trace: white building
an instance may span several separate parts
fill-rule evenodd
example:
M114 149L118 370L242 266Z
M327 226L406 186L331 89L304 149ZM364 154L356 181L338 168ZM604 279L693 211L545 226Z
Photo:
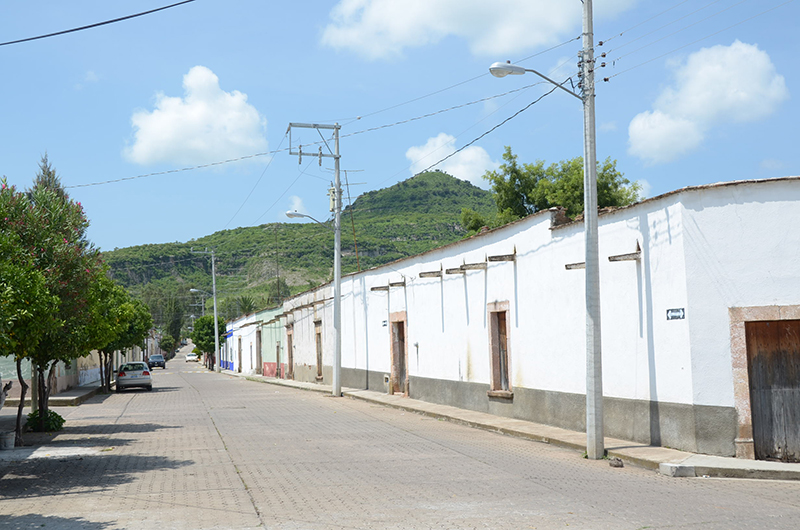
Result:
M725 183L683 189L600 215L599 232L605 430L610 436L701 453L800 459L800 218L800 177ZM579 430L585 430L585 382L584 235L582 222L561 222L561 211L544 211L498 229L426 253L342 278L342 385L403 394L419 399ZM328 284L284 302L288 372L298 380L330 382L333 347L332 285Z

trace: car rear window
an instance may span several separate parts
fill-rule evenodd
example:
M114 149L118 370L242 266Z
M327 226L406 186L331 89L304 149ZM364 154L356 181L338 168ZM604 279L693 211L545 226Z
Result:
M120 371L142 371L146 369L147 368L145 364L143 363L130 363L123 365L120 369Z

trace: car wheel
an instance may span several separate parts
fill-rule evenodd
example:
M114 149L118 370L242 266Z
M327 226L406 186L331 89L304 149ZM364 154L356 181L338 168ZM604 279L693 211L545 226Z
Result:
M121 392L121 388L120 386L116 386L116 393L120 393Z
M147 391L152 391L153 389L152 385L147 387L146 388Z

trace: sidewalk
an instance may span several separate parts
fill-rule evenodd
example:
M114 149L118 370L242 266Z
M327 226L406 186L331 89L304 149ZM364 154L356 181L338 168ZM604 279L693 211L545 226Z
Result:
M605 442L608 458L617 457L626 463L654 470L664 475L675 477L712 477L787 480L800 480L800 464L741 459L690 453L664 447L650 446L629 441L606 437ZM503 417L442 405L366 390L343 388L343 396L349 397L459 423L472 427L483 429L585 452L586 434L517 419ZM332 393L331 385L319 384L237 373L223 370L223 374L240 377L253 381L324 393Z
M76 406L96 395L100 388L100 382L98 381L84 386L80 386L54 395L51 395L48 402L50 407L72 406ZM8 397L5 402L4 407L17 407L19 404L19 397ZM30 406L31 400L31 391L29 387L25 401L25 406Z

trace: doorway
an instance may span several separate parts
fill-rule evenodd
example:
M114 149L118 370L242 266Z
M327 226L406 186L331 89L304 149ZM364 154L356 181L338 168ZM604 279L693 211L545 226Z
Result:
M263 375L263 358L261 348L262 348L261 337L261 330L257 330L256 333L255 343L256 355L256 362L255 371L257 375Z
M389 393L392 394L408 394L407 350L406 349L406 331L405 320L395 321L391 322L392 346L391 350L392 360L392 370Z
M323 361L322 338L322 324L319 320L315 322L315 335L316 357L316 375L315 377L316 381L323 381Z
M242 340L241 336L239 337L238 338L238 349L237 364L236 371L241 374L242 368L241 370L242 362Z
M778 320L745 322L745 331L754 449L756 459L800 462L800 320Z
M287 355L286 362L285 379L294 379L293 364L293 325L289 325L291 326L287 326L287 346L286 351Z

